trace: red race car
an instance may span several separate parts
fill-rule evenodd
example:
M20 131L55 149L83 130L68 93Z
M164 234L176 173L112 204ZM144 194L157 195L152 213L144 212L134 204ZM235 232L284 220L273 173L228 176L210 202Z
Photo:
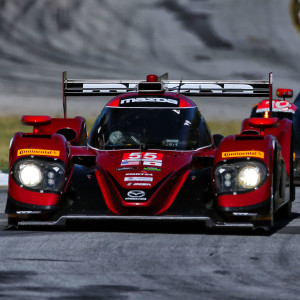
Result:
M188 96L241 97L265 97L271 95L273 81L228 81L168 80L166 76L147 75L147 81L136 81L82 80L68 79L64 71L63 76L63 96L64 118L52 118L48 116L22 116L22 123L33 127L33 133L18 132L14 135L10 148L10 173L6 210L9 226L66 226L70 221L91 220L124 220L199 221L210 227L229 226L271 229L277 217L288 217L294 197L294 188L292 175L293 165L291 141L292 137L292 123L289 119L267 118L251 118L244 120L241 134L224 137L212 135L203 117L195 104ZM67 96L115 96L105 107L96 120L88 138L84 117L66 118L66 102Z
M299 132L300 124L300 113L299 106L300 94L298 95L293 103L285 99L293 97L293 90L289 89L277 89L276 96L283 99L278 100L273 99L272 104L272 116L281 119L285 118L291 120L293 124L293 135L294 169L293 176L295 185L300 185L300 130ZM269 100L262 100L262 101L253 106L250 117L263 117L269 114L270 109Z

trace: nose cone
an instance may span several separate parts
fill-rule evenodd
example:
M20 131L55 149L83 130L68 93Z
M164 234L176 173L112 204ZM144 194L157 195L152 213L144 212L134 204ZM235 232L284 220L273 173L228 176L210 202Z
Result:
M169 203L171 198L175 198L175 191L181 183L183 176L189 168L191 160L191 153L181 153L181 156L174 152L168 151L161 152L157 151L147 152L133 152L115 151L109 155L105 154L99 161L100 171L102 180L100 185L106 202L109 203L108 207L112 206L120 214L132 214L137 213L138 208L140 213L151 214L155 214L160 211Z

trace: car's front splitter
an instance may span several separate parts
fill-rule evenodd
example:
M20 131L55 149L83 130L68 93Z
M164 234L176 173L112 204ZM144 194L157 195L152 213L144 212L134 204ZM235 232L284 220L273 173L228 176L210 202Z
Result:
M254 224L249 222L227 222L217 221L212 218L208 216L180 216L176 215L160 216L131 216L99 215L66 215L60 217L56 220L48 221L29 221L23 220L18 222L17 227L64 227L71 221L83 222L88 221L93 222L97 221L101 222L106 221L122 221L151 222L198 222L205 225L208 228L228 227L233 228L242 228L255 229Z

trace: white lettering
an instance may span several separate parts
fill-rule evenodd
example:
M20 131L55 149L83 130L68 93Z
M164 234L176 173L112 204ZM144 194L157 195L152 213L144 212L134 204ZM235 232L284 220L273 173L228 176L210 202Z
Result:
M100 93L108 93L112 92L121 93L125 93L129 91L130 90L136 90L136 84L130 84L130 83L126 85L121 83L110 84L108 83L100 83L94 84L88 83L84 83L83 86L83 93L92 93L96 91Z
M180 93L189 93L187 92L194 93L219 93L242 93L253 94L253 88L251 85L245 84L231 84L227 83L220 85L221 84L209 83L183 83L180 88ZM178 89L179 83L170 83L168 84L167 85L168 89L173 91L176 89Z
M178 104L178 100L165 98L129 98L127 99L122 99L120 102L120 104L138 103L148 102L153 103L167 103L171 104L176 105Z

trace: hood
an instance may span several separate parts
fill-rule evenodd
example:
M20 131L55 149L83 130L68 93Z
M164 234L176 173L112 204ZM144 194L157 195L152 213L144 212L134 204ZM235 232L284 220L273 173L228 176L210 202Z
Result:
M160 214L169 208L173 202L189 173L193 152L189 151L185 152L171 151L148 151L144 152L143 151L100 151L97 160L96 176L104 197L106 204L111 211L117 214Z

